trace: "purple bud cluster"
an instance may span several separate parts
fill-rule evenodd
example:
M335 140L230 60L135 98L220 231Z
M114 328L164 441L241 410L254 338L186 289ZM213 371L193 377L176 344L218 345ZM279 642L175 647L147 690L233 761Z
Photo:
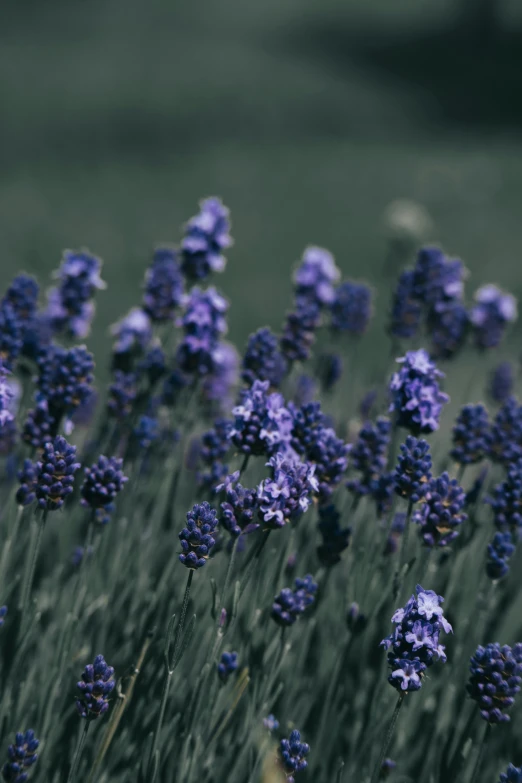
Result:
M22 349L23 341L23 326L12 305L6 300L0 301L0 360L6 370L11 371Z
M278 349L278 339L267 326L250 335L242 362L241 378L248 386L252 386L256 380L268 381L271 388L279 388L287 369L285 360Z
M151 320L148 314L141 308L136 307L131 309L127 315L111 327L111 333L115 339L113 347L113 363L114 369L129 370L128 364L132 355L143 353L146 349L152 338L152 329Z
M28 779L28 773L37 761L38 757L37 752L39 745L39 741L35 736L34 730L28 730L23 733L20 732L16 734L14 743L8 746L8 762L2 767L2 774L3 780L7 783L25 783Z
M212 272L222 272L227 262L222 252L232 245L233 241L229 233L230 229L229 211L218 198L212 197L200 202L200 212L189 220L185 228L185 234L181 242L182 262L181 269L187 279L192 281L205 279Z
M4 366L0 359L0 437L3 437L3 431L10 423L14 421L14 417L12 411L12 404L14 396L13 391L8 381L9 372Z
M28 411L27 416L22 432L22 440L35 449L42 449L46 442L52 439L55 421L49 412L49 406L47 400L42 400L36 404L35 408Z
M228 413L232 407L239 378L239 354L231 342L220 342L213 353L213 365L211 371L204 377L201 389L203 399L214 412Z
M390 320L389 331L392 336L401 339L409 339L415 336L418 332L420 327L422 316L422 307L415 295L414 280L414 271L407 269L401 273L393 296Z
M227 330L225 315L228 308L228 303L212 286L204 291L195 286L184 300L184 312L178 322L183 329L183 338L177 349L176 358L177 364L181 371L190 376L203 376L212 371L215 363L214 353L218 347L220 338Z
M491 431L491 440L489 454L491 460L507 467L522 456L522 408L515 396L511 396L504 403L496 414Z
M493 495L485 499L485 502L492 506L494 517L494 521L496 526L501 532L510 531L514 537L522 528L522 458L511 465L509 469L505 480L500 484L496 485L493 491Z
M280 756L283 767L287 777L287 783L295 783L293 776L297 773L306 769L308 765L306 758L311 748L308 744L301 741L301 735L299 731L293 730L290 735L289 739L282 739L280 742Z
M490 579L497 580L506 576L509 570L509 561L515 551L512 535L508 532L497 532L494 536L492 541L487 548L486 573Z
M204 566L215 543L213 536L217 527L217 512L207 501L200 504L195 504L186 516L187 524L179 534L182 552L179 556L180 562L188 568L196 570Z
M456 462L462 465L476 464L486 457L490 448L491 438L491 429L487 410L482 404L467 404L461 409L453 428L453 448L450 455Z
M234 651L230 652L224 651L221 656L220 661L217 666L218 676L223 683L226 683L231 674L232 674L238 669L238 653Z
M350 451L350 459L351 467L361 473L360 478L348 481L346 485L349 490L355 494L361 496L372 494L375 483L386 467L387 453L390 444L391 426L390 419L383 417L379 417L374 425L370 420L364 424L359 432L357 439Z
M294 310L287 315L282 334L279 341L280 351L284 359L289 365L297 361L305 361L309 359L312 345L315 339L315 333L320 323L321 316L320 307L317 302L304 299L298 300Z
M467 688L469 696L478 704L482 718L490 724L509 722L510 718L506 711L512 706L515 700L515 695L520 691L522 680L522 644L515 644L512 648L507 645L501 647L499 643L490 643L485 647L479 646L470 660L470 676Z
M441 476L430 481L428 490L424 501L413 517L413 521L419 525L419 534L425 545L429 547L445 547L457 537L459 527L468 517L462 510L465 504L465 492L456 479L450 479L446 471Z
M56 436L53 440L44 444L41 460L36 463L36 471L34 489L36 496L38 507L44 511L55 511L62 507L67 496L73 492L74 473L80 468L80 463L76 462L76 447L71 445L62 436Z
M54 275L59 281L59 285L48 292L48 305L46 314L55 332L59 333L63 332L74 338L84 339L89 333L95 309L93 299L97 290L107 286L100 277L101 261L86 250L74 251L66 250L60 268Z
M259 507L259 515L266 528L273 529L281 528L288 522L297 520L309 508L312 492L318 492L319 488L315 473L315 466L278 453L271 457L267 464L272 470L272 477L264 479L259 486L257 492L257 499Z
M345 281L338 286L335 291L335 296L330 306L331 316L330 326L333 332L343 332L357 336L361 336L366 331L372 315L372 291L367 285L350 281Z
M431 471L432 463L429 444L423 439L418 440L412 436L408 436L405 443L400 446L400 453L395 471L395 493L413 503L417 502L427 494L431 477Z
M391 401L389 410L395 414L397 425L409 429L413 434L430 433L438 429L439 421L443 406L449 401L449 397L440 390L438 379L445 376L429 358L427 352L422 349L417 351L411 351L397 361L402 364L401 369L392 376L389 388Z
M115 686L114 668L107 665L103 656L98 654L92 663L86 666L77 687L80 692L80 697L76 702L76 708L81 718L93 721L107 712L109 708L109 697Z
M114 501L128 479L122 471L122 459L100 455L97 462L89 468L85 468L85 479L81 489L82 505L93 510L97 523L106 524L110 519L111 513L114 509Z
M92 354L83 346L77 346L67 350L53 343L40 357L38 363L39 373L37 385L38 389L37 398L39 402L43 400L47 401L50 414L53 419L53 428L56 428L64 415L69 416L81 405L85 403L92 393L94 363Z
M284 403L283 397L278 393L268 394L269 381L255 381L251 389L245 389L240 394L240 404L233 409L234 423L231 432L231 437L234 444L242 453L256 455L270 455L285 449L290 442L293 423L293 418L291 413Z
M516 320L517 316L517 305L516 300L512 295L504 293L496 285L488 284L478 289L475 294L475 303L470 314L470 319L474 332L475 342L478 348L484 349L493 348L499 345L508 324Z
M444 599L431 590L424 590L421 585L416 585L416 596L412 595L404 608L398 609L391 618L396 627L393 633L380 643L388 652L388 664L391 671L388 682L400 692L414 691L421 689L423 676L427 668L437 661L446 662L445 647L438 642L441 631L448 633L452 632L452 627L444 617L441 605Z
M240 472L236 471L225 479L224 483L216 487L216 492L225 492L225 499L220 505L221 511L219 518L220 525L234 537L238 537L243 533L248 533L260 526L253 521L258 509L258 499L257 490L244 488L239 481Z
M8 288L2 301L10 304L16 315L20 323L26 326L30 323L36 314L39 291L39 287L37 281L31 276L24 274L19 274L13 280Z
M27 506L34 502L36 495L36 489L37 467L31 460L26 458L24 461L23 466L18 473L18 478L20 485L16 493L16 502L21 506Z
M228 466L222 462L230 448L231 440L231 423L226 419L217 419L214 423L214 427L207 431L202 435L198 450L198 456L200 461L209 470L198 473L198 482L209 489L213 489L220 484L228 472Z
M341 528L340 523L341 516L333 504L319 507L319 516L318 529L322 538L322 542L317 548L317 555L321 565L328 567L338 564L341 560L341 555L344 550L348 548L352 531L351 527Z
M505 773L501 773L499 779L498 783L522 783L522 766L517 768L512 764L510 763Z
M305 251L301 262L294 275L294 279L297 302L309 302L321 307L333 304L335 297L334 285L340 277L340 273L330 252L322 248L316 247L308 247Z
M497 403L502 404L512 395L515 379L513 365L509 361L499 363L490 375L488 391L492 400Z
M127 419L131 414L137 394L137 378L135 373L116 370L108 390L107 409L110 416L116 419L121 420Z
M145 277L143 301L143 309L153 323L164 323L173 319L175 310L181 302L183 297L183 280L177 252L174 248L162 247L155 249L152 262L146 272Z
M303 578L295 578L295 589L287 588L283 588L273 602L271 615L275 622L283 627L291 626L305 610L314 603L318 586L313 580L311 574Z

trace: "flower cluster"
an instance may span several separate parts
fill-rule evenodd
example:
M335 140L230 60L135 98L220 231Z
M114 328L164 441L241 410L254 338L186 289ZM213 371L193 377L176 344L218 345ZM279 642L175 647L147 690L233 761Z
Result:
M69 417L78 407L86 402L92 393L94 363L92 354L83 346L74 347L68 350L53 344L42 354L38 362L39 371L38 382L38 401L47 400L50 415L53 419L53 427L56 428L64 415Z
M11 371L22 349L23 341L23 326L12 305L6 300L0 301L0 360L6 370Z
M289 739L282 739L280 742L280 755L282 764L287 777L287 783L294 783L294 779L293 775L306 769L308 765L306 758L310 750L309 745L301 741L301 735L299 731L293 730L290 735Z
M362 496L372 493L375 482L385 469L386 465L387 451L390 443L391 423L389 419L384 417L379 417L374 425L370 420L365 423L359 432L357 439L350 451L350 459L351 467L361 473L361 477L356 480L347 481L346 487L355 494Z
M185 228L185 234L181 242L182 262L181 267L184 275L190 280L203 280L212 272L220 272L224 270L226 262L223 252L226 248L231 246L233 241L230 235L229 211L218 198L213 197L200 201L200 212L189 220Z
M285 361L289 365L297 361L305 361L309 359L316 332L320 322L320 308L317 302L304 299L298 299L295 309L287 315L282 334L279 341L280 351Z
M272 477L263 480L259 486L257 493L260 517L267 528L279 528L284 526L287 522L296 520L307 510L311 502L311 493L320 490L315 475L315 466L287 457L283 454L278 453L271 457L267 464L272 470Z
M12 411L13 391L8 381L9 372L3 365L2 361L0 359L0 433L3 431L4 427L14 420L14 417Z
M115 686L114 668L107 665L103 656L98 654L92 664L87 665L81 675L82 679L77 683L77 687L80 692L80 697L76 702L76 707L80 716L87 720L94 720L106 713L109 708L109 702L108 698Z
M35 408L28 411L27 416L22 432L22 440L35 449L42 449L46 442L52 439L52 433L54 429L55 422L54 417L50 414L47 400L42 400L36 404Z
M349 448L348 444L337 436L333 428L325 428L321 430L320 435L306 453L307 461L315 465L315 477L318 483L317 495L320 503L324 503L329 500L335 488L340 482L347 468Z
M504 403L496 414L491 431L491 439L489 455L493 461L508 466L522 456L522 408L515 396L510 396Z
M494 348L499 344L508 324L516 320L517 316L517 304L514 297L501 291L496 285L488 284L478 289L475 294L475 304L470 313L470 319L474 330L475 344L482 349Z
M153 323L167 322L173 319L175 310L182 301L183 293L183 279L176 249L165 247L155 249L152 262L146 272L145 277L143 301L143 309Z
M389 332L393 337L401 339L409 339L415 336L418 332L420 327L422 316L422 307L415 295L414 280L414 271L407 269L401 273L393 296L389 328Z
M316 247L308 247L305 251L301 262L294 275L297 302L308 302L313 303L321 307L332 304L335 298L334 284L339 279L340 273L330 252L322 248Z
M432 463L429 444L423 439L418 440L412 436L408 436L405 443L400 446L400 453L395 471L395 493L413 503L417 502L427 494L431 477L431 469Z
M238 652L225 652L222 653L219 664L217 666L218 675L223 683L227 682L228 678L238 669Z
M518 768L513 765L514 764L509 764L507 769L505 773L501 773L499 779L498 783L522 783L522 766Z
M209 469L207 472L198 472L198 480L200 484L209 488L213 488L217 486L228 473L228 467L224 464L223 460L230 448L232 427L230 421L226 419L217 419L214 423L214 427L203 434L198 445L198 457L202 464Z
M391 685L401 692L414 691L421 689L423 676L427 668L437 661L446 662L445 647L438 642L441 631L448 633L452 632L452 627L444 617L441 605L444 599L431 590L424 590L421 585L416 585L416 596L412 595L405 607L397 610L391 619L396 625L394 632L380 643L388 652L388 663L391 673L388 679Z
M303 578L296 578L294 591L290 588L283 588L273 602L271 615L275 622L283 627L291 626L305 610L314 603L318 586L313 580L311 574Z
M107 409L110 416L118 420L124 420L130 417L137 394L137 378L135 373L116 370L108 390Z
M335 291L335 297L330 306L331 314L331 320L330 325L333 332L343 332L357 336L361 336L366 331L372 315L372 293L370 287L364 284L346 281L340 284Z
M218 347L220 336L227 332L225 314L228 308L228 302L212 287L204 291L195 286L184 300L184 312L178 323L183 329L183 338L177 350L176 357L177 363L180 369L189 376L202 376L212 371L215 363L215 352Z
M188 568L196 570L204 566L215 543L213 535L217 527L217 511L211 507L207 501L196 505L186 515L187 524L179 534L182 552L179 556L180 562Z
M474 464L480 462L488 453L491 441L491 432L488 414L484 406L480 404L469 404L462 407L453 429L453 448L450 455L456 462L462 465Z
M136 307L131 309L127 315L111 327L111 333L115 339L113 347L113 366L115 370L129 371L132 358L137 354L143 353L152 339L152 326L150 316L141 308Z
M458 536L458 527L467 519L467 515L462 511L465 503L465 492L456 479L450 479L448 473L444 472L440 477L431 480L424 502L414 515L413 521L420 526L420 536L426 546L431 547L436 546L445 547Z
M470 676L467 688L469 695L478 704L482 718L492 725L509 721L511 717L505 712L513 705L515 696L520 690L522 679L522 644L517 644L512 648L507 645L501 647L499 643L490 643L485 647L479 646L470 660Z
M22 326L27 326L36 315L39 287L37 281L31 276L24 274L19 274L13 279L4 296L2 301L10 304Z
M330 567L341 561L341 553L348 547L352 531L350 527L345 528L341 528L339 523L341 516L333 504L319 507L319 516L318 529L322 538L322 542L317 548L317 555L320 562L323 566Z
M401 369L393 375L389 386L391 401L389 410L395 414L397 425L407 428L414 434L429 433L438 429L440 415L444 404L449 401L449 397L439 389L438 379L445 376L430 360L426 351L422 349L417 351L411 351L397 361L402 364Z
M82 505L91 509L98 523L105 524L110 520L110 515L114 508L114 501L128 479L124 474L122 468L123 460L114 457L108 458L101 455L96 463L85 469L85 479L81 489Z
M240 404L233 408L234 423L231 433L231 437L234 444L242 453L256 455L270 455L278 451L284 450L290 442L293 423L293 418L289 410L285 406L283 397L278 393L268 394L269 381L255 381L251 389L243 390L240 394Z
M494 369L490 375L488 390L490 396L493 401L500 404L504 403L512 394L515 380L513 365L508 361L501 363Z
M493 508L495 525L501 531L509 531L514 535L517 531L522 530L522 458L516 462L512 464L508 471L506 479L494 488L493 495L485 500Z
M47 315L54 331L58 333L64 332L74 338L84 339L88 335L95 309L93 299L97 290L105 288L107 284L100 278L101 261L87 250L74 251L66 250L63 255L63 259L60 268L54 275L59 281L59 285L48 292L48 300Z
M286 371L286 363L278 348L278 339L267 326L250 335L242 362L241 378L250 387L256 380L268 381L271 388L279 388Z
M238 537L243 533L250 532L259 526L253 520L258 508L258 497L257 490L244 488L239 481L240 472L236 471L225 479L224 483L216 487L216 492L225 492L225 501L220 504L221 511L218 522L234 537Z
M44 444L41 460L36 463L36 470L34 486L38 507L44 511L55 511L62 507L67 496L73 492L74 475L81 463L76 462L76 447L71 445L62 436L56 436L53 440Z
M219 342L212 355L213 363L211 371L205 375L202 385L202 398L213 409L217 412L228 413L233 403L235 390L238 384L239 376L239 355L232 343L226 342Z
M509 572L509 561L515 551L512 536L509 532L497 532L494 536L492 542L488 545L487 550L486 572L489 578L496 580L503 578Z
M37 466L29 459L25 459L22 467L18 472L18 478L20 485L16 493L16 502L21 506L27 506L34 502L36 495L35 493L36 489Z
M9 761L2 767L2 776L6 783L25 783L28 778L28 772L38 759L37 751L39 746L39 741L35 736L34 730L28 730L23 733L20 732L16 734L14 743L8 746L8 755Z

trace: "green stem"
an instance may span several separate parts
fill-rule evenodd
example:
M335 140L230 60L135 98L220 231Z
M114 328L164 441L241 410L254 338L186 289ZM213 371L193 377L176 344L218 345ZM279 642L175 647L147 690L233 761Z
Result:
M488 723L485 730L476 761L470 783L476 783L479 777L482 761L483 756L489 740L491 732L491 725L492 724Z
M410 523L413 506L413 503L410 499L408 506L407 514L405 524L401 549L399 566L394 579L394 588L393 592L394 598L397 598L400 592L404 575L403 571L407 561L409 537Z
M25 610L30 596L35 570L37 560L42 538L43 531L45 526L48 513L46 509L43 513L38 523L37 533L27 562L19 609L22 623Z
M89 722L90 721L86 720L82 731L80 735L72 765L68 776L67 783L73 783L81 758L85 744L89 727Z
M174 643L174 650L171 669L173 669L177 666L178 660L178 654L181 646L183 629L188 605L194 570L190 569L185 590L181 612L178 626Z
M371 783L377 783L380 775L382 764L385 758L392 739L395 727L398 717L404 698L404 694L400 694L392 716L392 718L382 746L380 754L371 779Z

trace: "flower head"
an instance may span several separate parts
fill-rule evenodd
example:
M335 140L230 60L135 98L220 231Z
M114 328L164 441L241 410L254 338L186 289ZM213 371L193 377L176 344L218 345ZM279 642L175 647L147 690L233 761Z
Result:
M189 295L184 298L184 314L178 319L178 323L183 329L183 338L177 349L176 358L179 368L188 375L197 375L202 376L212 371L215 365L215 353L221 335L225 334L227 330L225 315L228 308L228 302L212 286L204 291L194 286Z
M349 446L343 439L338 438L333 428L324 428L315 442L306 453L307 461L315 466L315 477L318 483L317 496L321 504L327 502L332 495L335 488L341 481L348 465Z
M13 280L7 290L3 300L9 303L13 309L19 320L24 325L29 324L36 314L39 289L37 281L31 276L24 274L19 274Z
M122 471L122 459L113 457L109 458L101 455L91 467L85 469L85 479L81 489L82 505L91 509L94 513L97 521L102 524L106 524L110 520L110 515L114 508L114 501L128 479Z
M213 536L217 527L217 512L207 501L200 504L195 504L186 516L187 524L179 534L182 552L179 556L180 562L188 568L196 570L204 566L215 543Z
M461 301L457 300L441 304L437 307L433 307L428 314L426 321L427 330L431 337L432 343L432 356L449 359L453 357L464 345L469 329L469 316L465 306Z
M522 644L517 644L512 648L507 645L501 647L499 643L490 643L485 647L479 646L470 660L470 678L467 686L468 694L478 704L482 718L491 724L507 722L510 718L506 711L513 705L516 695L520 690L522 679Z
M352 335L361 336L366 330L372 315L372 291L367 285L350 281L345 281L335 289L335 297L330 306L331 312L331 327L334 332L345 332Z
M64 415L70 417L77 408L88 400L92 393L94 362L92 354L83 346L77 346L67 350L55 344L51 344L41 356L38 362L39 371L37 401L47 401L50 415L53 420L53 430L55 431Z
M514 764L509 764L507 769L505 773L501 773L499 779L498 783L522 783L522 766L518 768L513 765Z
M272 477L263 480L257 489L257 496L259 507L259 515L266 527L271 528L279 528L284 526L287 522L298 519L308 508L311 502L311 492L317 492L319 488L315 473L315 466L287 457L283 454L278 453L271 457L267 464L272 470Z
M42 449L45 443L51 440L55 422L54 418L49 412L49 406L47 400L44 399L37 403L34 409L28 410L27 417L22 432L22 440L29 445L36 449Z
M429 488L429 482L431 478L431 468L432 464L429 444L423 439L418 440L412 436L408 436L405 443L400 445L400 453L395 471L395 493L415 503L425 496Z
M493 580L497 580L506 576L509 570L509 561L515 551L512 535L508 532L496 532L491 543L488 544L487 551L486 572L489 578Z
M313 580L312 575L308 575L302 579L298 577L295 581L295 589L284 588L274 600L271 616L276 623L284 627L292 625L305 610L314 603L318 586Z
M100 278L101 261L87 250L65 250L61 265L54 276L58 279L58 286L48 291L48 303L47 314L55 332L64 332L72 337L84 339L88 335L95 309L93 301L96 291L105 288L107 284Z
M54 511L62 507L67 496L73 492L74 475L81 463L76 462L76 447L71 445L62 436L56 436L53 440L44 444L41 460L36 463L35 489L38 507L44 511Z
M396 360L403 365L400 370L393 375L389 386L391 401L389 410L395 413L398 425L407 428L414 434L429 433L438 429L440 416L444 404L449 401L449 397L440 390L438 380L445 375L436 368L435 364L431 362L427 353L422 350L408 352L405 357Z
M283 767L287 776L287 783L294 783L294 775L298 772L302 771L307 768L308 764L306 758L310 750L309 745L301 741L301 735L299 731L293 730L290 735L289 739L282 739L280 742L280 756Z
M492 426L489 456L492 461L508 466L522 456L522 408L515 396L510 396L503 404L497 413Z
M418 253L414 270L413 281L415 298L424 305L437 309L449 301L459 300L462 296L464 285L463 279L465 270L461 261L457 259L449 259L439 247L423 247Z
M492 284L487 284L478 289L475 294L475 304L471 311L470 318L474 330L476 346L483 349L496 347L500 343L506 328L508 324L515 321L517 317L517 303L515 297L502 291L496 286Z
M319 306L329 305L334 301L335 295L334 283L339 279L340 273L330 252L322 248L316 247L308 247L305 251L301 262L294 275L297 300L312 302Z
M223 652L221 656L220 661L217 667L218 676L223 683L227 682L228 678L238 669L238 652Z
M8 755L9 761L2 767L2 774L3 780L7 783L24 783L28 778L28 773L33 765L37 762L38 757L37 752L39 745L39 740L35 737L35 733L32 729L16 734L14 743L8 746Z
M455 479L450 479L446 471L439 477L431 480L424 502L414 515L413 519L420 527L419 533L425 545L429 547L437 546L442 547L446 546L457 537L459 526L467 519L467 515L462 512L465 502L465 493L463 489Z
M200 201L200 212L189 220L185 228L185 234L181 242L182 260L182 272L190 280L203 280L212 272L220 272L224 270L227 261L222 252L232 245L233 241L230 235L229 211L218 198L213 197Z
M364 424L359 432L357 439L350 451L350 466L361 473L360 478L348 481L347 486L349 490L360 496L372 494L374 483L385 469L387 453L390 441L391 429L391 423L389 419L384 417L379 417L374 425L370 420Z
M127 373L117 369L114 373L112 382L109 386L109 392L107 402L107 407L109 415L116 419L123 420L129 417L132 412L134 403L137 395L137 386L138 380L136 374L131 372Z
M282 334L279 341L280 351L285 361L289 364L298 361L305 361L310 357L311 349L315 339L315 333L320 323L321 316L320 307L315 301L306 299L299 299L296 304L295 310L287 314Z
M263 723L264 727L268 729L269 732L277 731L279 727L279 723L273 714L269 714L266 718L263 719Z
M513 366L510 361L505 361L496 366L490 375L488 391L491 398L494 402L501 404L505 402L512 394L515 380Z
M267 326L250 335L242 362L241 378L250 387L257 380L269 382L270 386L278 389L286 372L286 362L278 348L278 339Z
M390 334L394 337L402 339L409 339L416 335L419 330L422 314L422 310L421 305L416 297L415 284L415 276L413 270L404 270L400 276L394 294L390 319L389 330Z
M456 462L462 465L474 464L479 462L487 455L491 441L491 431L488 413L484 406L480 404L469 404L462 407L453 429L453 448L450 455Z
M80 696L76 702L77 711L81 717L87 720L94 720L106 713L109 708L109 697L115 686L114 673L113 667L107 665L103 656L98 654L92 663L86 666L77 687L80 692Z
M23 341L23 324L10 302L4 299L0 303L0 360L5 370L12 371L15 363L22 349Z
M117 363L126 360L127 355L144 352L152 338L152 330L151 319L144 309L135 307L131 309L127 315L111 327L111 333L115 338L115 342L113 346L113 359L116 364L116 369L126 369L123 365L121 366Z
M270 455L278 451L284 450L290 442L293 423L293 418L289 410L284 403L284 398L278 393L268 394L269 381L255 381L251 388L243 390L240 394L240 404L231 410L235 418L231 433L231 438L236 447L244 454L263 455Z
M143 309L152 321L158 323L166 322L173 319L175 309L181 303L183 296L183 280L177 252L174 248L162 247L155 250L152 262L145 274L145 279L143 301Z
M216 487L216 492L225 492L225 501L220 504L221 512L219 518L220 523L233 537L237 537L244 533L256 529L259 525L253 521L259 506L258 494L256 489L246 489L238 482L239 476L239 471L236 472L226 477L224 482Z
M496 527L501 531L511 531L514 535L517 531L522 530L522 458L510 465L505 481L500 484L496 485L493 491L493 495L485 499L485 502L492 506L494 514L494 519Z

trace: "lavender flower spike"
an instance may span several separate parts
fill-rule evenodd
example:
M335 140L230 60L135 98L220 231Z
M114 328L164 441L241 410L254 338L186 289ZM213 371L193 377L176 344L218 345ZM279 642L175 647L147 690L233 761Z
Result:
M498 783L522 783L522 766L517 768L512 764L510 762L505 773L501 773L499 779Z
M180 562L187 568L196 570L204 566L215 543L213 535L217 527L217 513L206 501L201 504L195 504L191 511L187 513L187 524L179 534L182 552L179 556Z
M8 753L9 761L2 767L2 774L3 780L7 783L25 783L28 778L28 773L37 761L38 757L37 752L39 745L39 741L35 736L34 730L28 730L23 733L20 732L16 734L14 743L8 746Z
M280 753L281 761L287 777L287 783L295 783L293 775L307 768L308 764L305 757L309 754L310 748L308 744L301 741L301 735L299 731L293 730L290 735L289 739L282 739L280 743Z
M184 275L190 280L203 280L212 272L222 272L226 264L226 259L223 254L223 250L232 245L233 241L229 233L230 228L229 211L218 198L212 197L200 202L201 212L189 220L185 229L185 235L181 243L182 259L181 269Z
M98 654L93 663L86 666L81 679L77 684L80 696L76 702L77 711L82 718L88 720L94 720L106 713L109 708L109 702L108 698L115 686L114 669L107 665L103 656Z
M310 246L305 250L301 263L294 275L294 281L296 288L297 301L305 301L312 302L320 307L331 304L334 300L335 296L334 283L340 278L340 273L330 252L322 248Z
M515 297L502 291L496 286L491 284L480 287L475 294L476 303L471 312L470 319L475 331L475 340L477 347L484 349L496 347L501 341L507 325L517 319L517 303Z
M515 696L520 690L522 682L522 644L515 644L513 648L506 645L502 647L497 643L490 643L485 647L479 646L470 661L470 677L467 687L469 695L479 706L482 718L491 724L509 722L510 716L505 712L514 704Z
M264 479L259 486L257 493L259 506L259 515L267 528L281 528L289 521L298 519L308 508L311 502L311 493L320 490L315 474L315 466L285 457L282 453L277 453L266 464L271 467L273 475L271 479Z
M114 509L114 501L128 479L122 472L122 459L113 457L109 458L101 455L96 463L85 469L85 479L81 490L82 500L82 505L91 509L99 523L105 524L109 521L111 513Z
M437 369L425 350L421 350L408 352L405 356L397 360L402 365L401 369L392 376L389 388L391 400L389 411L395 413L397 424L410 430L413 434L430 433L438 429L440 416L443 407L449 400L448 395L442 392L439 387L438 379L444 377L443 373Z

